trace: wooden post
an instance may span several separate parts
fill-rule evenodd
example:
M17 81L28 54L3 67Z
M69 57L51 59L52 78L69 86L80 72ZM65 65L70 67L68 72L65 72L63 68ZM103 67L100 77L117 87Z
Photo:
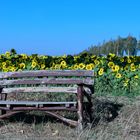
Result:
M1 100L6 100L7 98L7 93L0 93L1 94L0 99ZM1 110L1 115L6 114L6 110Z
M77 92L78 108L78 113L77 111L78 115L78 131L84 130L83 129L83 86L82 85L78 85Z
M87 97L87 98L89 105L86 111L87 111L87 112L89 116L90 122L91 124L93 120L92 119L92 113L91 115L92 111L92 105L93 107L92 100L92 95L87 93L86 92L85 90L84 92L84 96Z

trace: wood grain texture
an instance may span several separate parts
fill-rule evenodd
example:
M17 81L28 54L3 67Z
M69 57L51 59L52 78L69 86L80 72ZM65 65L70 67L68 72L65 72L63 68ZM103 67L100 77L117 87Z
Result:
M0 105L8 105L6 104L11 105L60 105L73 104L74 105L75 104L76 106L76 102L47 102L33 101L12 101L6 100L8 101L0 101Z
M8 93L6 94L14 93L18 93L16 94L21 93L52 93L50 92L55 93L77 93L77 91L76 87L17 87L17 88L15 87L13 88L4 88L2 92L3 93Z
M9 111L34 111L32 110L37 111L37 110L40 111L71 111L75 112L78 110L74 107L68 107L70 108L65 107L61 106L63 107L60 106L56 107L44 107L38 108L40 107L35 107L21 106L17 107L19 106L12 105L11 108L5 107L0 107L0 110Z
M30 71L14 72L5 72L7 73L3 72L0 72L0 78L10 78L25 77L32 77L47 76L88 76L93 77L94 75L93 71L91 70L92 71L82 70L37 70L35 71Z
M77 110L78 118L78 130L79 132L83 130L83 97L84 93L83 95L84 90L82 85L79 85L77 89L77 94L78 108L78 112Z
M4 86L5 85L24 85L29 84L27 85L42 84L88 84L92 85L93 84L93 80L91 79L85 79L87 78L83 79L69 78L47 78L43 79L35 79L31 80L29 79L25 79L9 80L2 80L0 81L0 85Z

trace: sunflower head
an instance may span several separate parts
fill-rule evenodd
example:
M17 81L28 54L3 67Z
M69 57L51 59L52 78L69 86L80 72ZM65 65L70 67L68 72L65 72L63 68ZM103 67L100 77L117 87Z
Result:
M78 69L84 69L85 68L85 64L84 63L80 63L78 67L80 68Z
M115 65L112 61L108 63L108 65L109 67L113 67Z
M116 78L121 78L123 76L119 73L117 73L116 76Z
M86 70L92 70L92 68L93 68L91 64L87 64L86 66Z
M35 61L32 61L31 67L34 68L38 65L37 64Z

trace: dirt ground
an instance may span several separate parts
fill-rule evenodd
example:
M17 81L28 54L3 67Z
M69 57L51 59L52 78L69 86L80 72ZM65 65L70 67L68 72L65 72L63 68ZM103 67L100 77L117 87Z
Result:
M8 119L2 120L0 122L0 140L2 139L7 140L39 140L139 140L140 138L140 97L134 98L136 99L131 99L124 97L109 97L103 98L105 97L100 97L93 100L93 110L92 114L93 118L93 123L92 127L90 126L85 127L85 129L80 133L78 133L77 128L72 128L63 123L39 113L38 114L30 113L23 113L19 115L21 116L14 116Z

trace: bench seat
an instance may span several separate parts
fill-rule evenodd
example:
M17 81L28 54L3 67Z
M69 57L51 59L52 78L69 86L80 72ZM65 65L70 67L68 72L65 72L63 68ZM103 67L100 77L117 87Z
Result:
M11 101L8 100L4 101L0 101L0 106L3 105L72 105L76 106L77 102L47 102L33 101Z

